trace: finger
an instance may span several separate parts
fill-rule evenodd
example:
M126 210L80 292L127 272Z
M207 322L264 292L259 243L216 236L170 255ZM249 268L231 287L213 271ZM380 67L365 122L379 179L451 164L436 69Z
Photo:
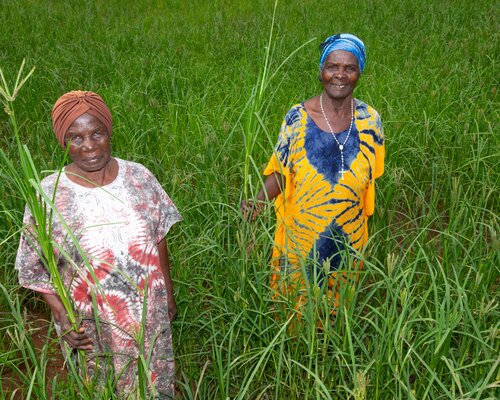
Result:
M255 208L252 213L252 221L255 221L259 213L259 210L256 208Z
M74 336L68 335L64 337L64 339L73 345L77 346L82 345L87 345L92 344L92 340L90 337L86 336Z
M85 339L90 337L85 333L85 329L81 327L76 331L75 330L71 330L65 334L75 340L80 340Z
M76 347L75 348L79 350L83 350L88 351L93 350L93 345L91 344L88 344L84 345L79 345Z
M247 213L252 207L253 209L253 201L249 200L247 201L242 201L240 205L240 207L241 209L246 211Z
M92 350L93 348L93 343L88 341L70 340L66 340L70 347L74 348L75 349L88 350Z
M71 348L83 350L92 350L93 348L93 344L91 339L90 338L84 339L78 339L67 337L69 338L65 338L66 341Z
M78 332L72 331L68 332L65 336L64 334L64 339L69 342L72 346L84 346L91 345L92 343L92 338L86 334L82 328L80 328Z

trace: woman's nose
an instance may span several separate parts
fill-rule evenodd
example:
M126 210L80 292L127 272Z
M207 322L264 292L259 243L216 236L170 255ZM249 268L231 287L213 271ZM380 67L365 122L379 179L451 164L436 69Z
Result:
M337 78L341 78L345 76L345 70L343 68L339 68L334 71L333 76Z
M86 150L91 150L95 148L95 141L91 138L93 137L89 136L83 139L82 148Z

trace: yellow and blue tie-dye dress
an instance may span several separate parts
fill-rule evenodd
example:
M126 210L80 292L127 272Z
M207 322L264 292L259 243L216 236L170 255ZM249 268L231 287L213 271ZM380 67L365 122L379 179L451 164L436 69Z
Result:
M314 274L320 284L328 274L328 286L333 289L335 282L336 271L361 267L360 255L368 239L367 218L374 213L375 189L375 179L383 175L385 150L382 123L376 110L359 100L355 100L354 116L355 120L350 136L344 146L344 180L341 175L342 166L339 146L330 133L320 129L308 114L303 104L294 105L285 116L273 155L264 172L265 176L275 172L281 173L286 182L284 191L275 200L277 223L273 253L273 271L271 286L281 291L303 290L306 274L308 280ZM347 130L336 134L339 142L343 144L348 134ZM344 265L347 259L350 265ZM337 293L333 296L338 299Z

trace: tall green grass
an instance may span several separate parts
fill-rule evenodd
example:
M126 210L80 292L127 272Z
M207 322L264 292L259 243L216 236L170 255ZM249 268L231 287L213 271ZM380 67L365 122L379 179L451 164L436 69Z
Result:
M50 128L50 108L62 92L79 88L98 91L112 109L114 119L113 150L116 156L141 162L154 172L185 217L169 236L179 314L173 325L179 398L202 399L339 399L496 399L499 385L499 231L498 60L498 12L491 1L362 1L277 2L265 1L209 1L134 2L124 7L122 2L0 2L1 68L12 77L24 57L36 70L15 102L22 142L28 146L38 170L54 170L64 161ZM370 223L371 236L357 290L346 286L343 295L351 300L339 309L334 325L320 332L315 326L325 306L316 290L317 308L308 309L300 330L288 330L291 323L272 299L269 287L269 262L274 226L270 207L253 225L240 220L239 199L253 196L260 183L258 171L269 158L283 116L292 105L318 93L317 66L319 42L329 34L341 31L356 33L366 42L368 55L367 68L354 94L380 111L387 139L386 173L377 184L377 210ZM24 202L2 164L0 271L3 286L0 304L0 374L18 377L20 397L35 396L56 387L60 398L72 398L78 386L74 375L48 382L13 367L22 357L41 372L50 353L38 353L30 348L29 311L41 307L37 298L19 287L13 266ZM16 164L15 141L5 115L0 118L0 146ZM263 84L263 97L255 97ZM22 340L10 340L23 332Z

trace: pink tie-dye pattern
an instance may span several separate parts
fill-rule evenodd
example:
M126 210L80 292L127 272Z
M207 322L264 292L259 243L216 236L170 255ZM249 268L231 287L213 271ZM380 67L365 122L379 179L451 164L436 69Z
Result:
M151 173L142 165L118 159L120 172L116 180L103 189L97 188L87 189L76 185L64 176L61 177L57 191L56 206L84 250L90 264L90 271L84 266L60 223L54 221L53 239L73 256L73 263L61 261L60 271L65 282L70 286L75 308L89 328L87 329L93 337L95 351L88 355L98 359L106 353L111 355L116 377L120 376L117 386L119 392L125 393L134 389L137 379L136 360L140 351L140 337L145 343L146 355L152 346L152 357L149 368L157 390L168 395L173 393L174 367L166 288L160 265L157 244L166 234L172 225L181 219L176 207ZM16 264L20 282L25 287L44 292L51 292L50 277L41 264L33 247L24 237L20 243ZM51 194L55 184L55 174L44 179L43 185L45 192ZM93 314L96 307L98 312L100 334L98 336ZM28 211L25 216L25 223L29 225L31 218Z

